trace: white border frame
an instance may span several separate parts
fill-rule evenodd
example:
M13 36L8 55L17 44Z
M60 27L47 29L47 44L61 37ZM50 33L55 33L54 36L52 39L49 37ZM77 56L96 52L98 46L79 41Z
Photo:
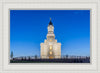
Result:
M97 17L98 7L99 5L98 4L99 2L86 3L80 2L72 3L74 2L68 2L68 3L64 1L62 2L54 2L56 1L52 2L48 3L49 2L43 2L44 1L42 0L42 2L38 2L36 4L35 0L34 3L30 2L26 3L28 2L17 3L19 2L9 2L5 1L1 3L2 5L3 12L1 13L3 14L2 18L3 20L2 25L3 23L2 27L3 25L3 33L1 38L3 38L3 46L0 48L3 48L2 53L3 53L2 56L2 60L1 64L2 63L0 68L1 72L3 72L8 71L6 72L13 71L32 71L30 72L37 71L64 71L68 72L75 71L73 72L79 71L79 72L83 71L90 72L88 71L97 72L99 71L98 67L99 67L98 63L99 65L99 57L97 52L99 52L99 50L97 44L98 44L97 42L98 38L96 37L98 37L97 30L98 32L97 27L97 22L98 24L97 19L98 21ZM75 9L79 8L78 9L82 8L89 9L93 10L92 11L92 17L91 21L93 22L91 22L92 28L91 26L92 30L91 29L92 33L92 42L91 44L92 46L92 64L86 64L88 65L84 64L86 65L82 64L63 64L63 65L61 64L57 65L53 64L55 65L48 64L50 65L44 64L46 65L40 64L41 65L34 64L34 66L30 64L27 64L23 65L25 64L16 65L12 65L8 63L8 53L9 49L6 48L9 48L9 44L8 37L9 36L8 29L9 25L8 16L8 12L9 8L28 8L26 9L31 8L37 8L35 9L39 8L40 10L40 8L44 9L51 8L49 9L53 8L56 9L56 8L60 9L58 8L63 9L61 8L67 9L65 8L69 9L72 8L72 9L76 8ZM93 48L97 48L95 49L93 49Z
M96 27L98 27L94 24L96 24L96 4L80 4L76 3L78 4L71 3L73 4L61 3L63 4L59 3L53 4L54 3L49 3L35 4L31 3L33 4L27 3L29 4L5 4L4 7L4 13L3 11L4 15L3 13L4 17L3 15L4 19L3 18L4 22L3 20L4 30L4 39L3 37L4 42L3 44L4 48L2 49L4 49L3 54L4 52L3 56L4 54L3 58L4 57L3 61L5 71L6 70L24 70L22 69L29 70L72 70L73 67L73 70L95 70L96 68L96 50L94 50L97 49L96 46ZM91 20L92 20L91 22L93 23L89 24L93 27L91 27L92 31L91 29L92 34L91 37L92 35L91 41L92 39L91 43L92 55L94 57L90 58L93 60L91 60L92 64L83 65L85 64L79 65L77 64L73 65L69 64L69 65L67 64L62 66L61 64L53 65L55 64L48 64L42 65L44 64L38 64L38 67L37 65L32 63L32 65L26 64L25 63L26 67L21 64L17 65L18 66L9 64L9 55L8 57L9 53L8 55L9 51L9 25L10 27L9 20L9 9L22 9L29 10L33 9L34 11L34 9L38 10L42 9L45 10L54 9L52 10L56 9L65 10L69 9L67 10L74 9L72 10L81 9L87 9L85 10L90 9L91 11L91 17L92 15ZM96 48L94 49L92 48Z

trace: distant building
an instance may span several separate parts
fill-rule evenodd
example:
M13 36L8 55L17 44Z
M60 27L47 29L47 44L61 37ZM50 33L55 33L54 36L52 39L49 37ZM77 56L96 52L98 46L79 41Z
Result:
M54 28L54 27L51 21L51 17L50 20L49 24L47 28L48 30L47 39L46 39L43 41L45 42L40 44L41 48L41 58L52 59L57 58L61 58L61 43L57 43L57 40L55 39Z

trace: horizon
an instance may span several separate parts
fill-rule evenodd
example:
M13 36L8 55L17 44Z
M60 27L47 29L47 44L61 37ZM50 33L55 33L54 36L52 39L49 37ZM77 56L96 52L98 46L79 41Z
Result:
M90 10L10 10L10 54L12 50L14 54L14 57L25 56L36 56L34 55L40 56L40 43L44 42L45 38L46 40L47 31L47 27L51 17L52 20L51 20L54 26L54 29L55 39L57 39L57 42L61 43L61 56L66 55L83 56L90 56Z

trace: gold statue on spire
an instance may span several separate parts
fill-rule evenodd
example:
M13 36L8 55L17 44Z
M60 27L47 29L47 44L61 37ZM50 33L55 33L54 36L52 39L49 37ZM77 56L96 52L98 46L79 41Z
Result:
M50 20L51 22L51 18L50 16Z

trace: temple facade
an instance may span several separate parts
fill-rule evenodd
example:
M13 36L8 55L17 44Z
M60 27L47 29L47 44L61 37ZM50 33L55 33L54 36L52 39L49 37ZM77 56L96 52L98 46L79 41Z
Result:
M48 32L46 38L48 38L43 41L45 42L40 44L41 48L40 51L41 49L40 54L41 52L41 58L44 59L48 59L61 58L61 43L57 43L57 40L55 39L54 28L53 23L51 22L51 18L47 28L48 30Z

